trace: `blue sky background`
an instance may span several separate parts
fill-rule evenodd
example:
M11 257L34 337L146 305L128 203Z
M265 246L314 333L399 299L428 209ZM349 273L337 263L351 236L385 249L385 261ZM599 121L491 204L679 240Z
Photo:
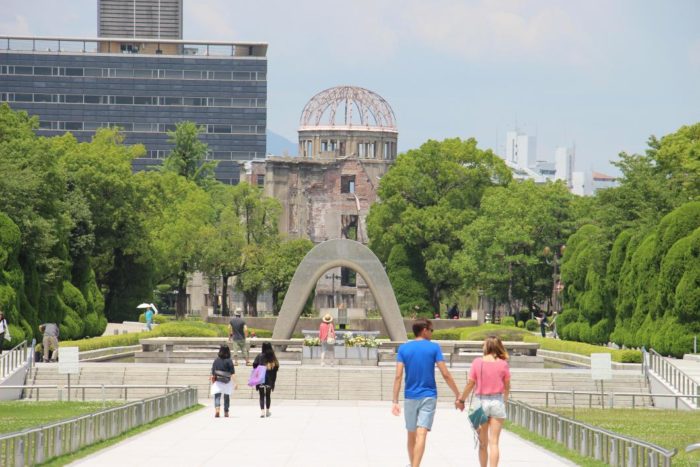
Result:
M616 174L610 163L620 151L642 152L650 135L662 136L686 124L700 123L700 1L592 0L581 1L525 0L350 0L271 0L265 1L185 0L184 39L260 41L269 42L268 129L295 141L301 110L310 97L321 90L341 84L359 85L379 93L392 105L398 121L400 152L415 147L430 138L475 137L481 146L503 152L506 131L516 128L538 137L538 158L552 160L555 146L576 144L576 170L595 170ZM96 0L0 0L0 34L27 35L96 36Z

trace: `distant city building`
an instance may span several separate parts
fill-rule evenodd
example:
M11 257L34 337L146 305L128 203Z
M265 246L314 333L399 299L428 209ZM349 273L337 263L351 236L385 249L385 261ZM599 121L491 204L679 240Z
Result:
M598 172L592 170L591 175L591 189L589 194L595 194L598 190L602 189L611 188L618 186L617 180L615 177Z
M563 147L557 147L555 150L555 180L564 180L570 189L572 186L574 163L574 153L571 148Z
M506 155L505 159L514 165L523 168L529 168L534 165L537 158L536 149L536 137L521 133L517 131L511 131L506 133Z
M183 0L98 0L98 37L127 38L146 38L183 39Z
M99 38L16 37L0 36L0 101L8 102L14 109L24 110L40 119L39 134L45 136L59 135L69 131L80 141L89 141L99 127L119 127L124 133L127 144L143 143L147 151L145 157L133 161L134 170L141 170L161 163L172 148L166 132L174 129L177 122L192 120L203 128L202 140L210 146L208 158L219 161L216 171L216 178L226 183L239 183L240 163L266 156L267 86L267 43L182 41L182 0L99 0L98 7Z
M307 238L316 243L339 238L353 239L366 244L368 240L365 220L371 205L377 198L377 189L379 181L396 159L398 134L393 111L387 102L374 92L359 87L341 86L326 90L314 96L303 109L299 129L299 157L269 157L263 162L253 162L247 166L250 182L264 187L266 195L275 197L281 202L283 210L280 221L280 230L292 237ZM342 302L347 309L374 308L374 300L365 282L348 268L336 268L327 272L319 281L316 288L315 306L320 309L337 307Z
M572 174L571 188L571 192L576 195L581 196L589 195L590 194L587 190L586 177L584 172L580 171L573 171Z

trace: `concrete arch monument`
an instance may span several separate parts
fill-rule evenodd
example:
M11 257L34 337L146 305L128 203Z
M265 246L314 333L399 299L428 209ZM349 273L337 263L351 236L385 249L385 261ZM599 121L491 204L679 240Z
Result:
M391 340L396 341L407 341L407 335L399 308L390 282L382 265L372 251L359 242L345 239L334 239L321 243L309 251L297 268L287 292L273 331L272 339L290 339L309 295L322 274L335 267L346 267L352 269L362 276L372 292Z

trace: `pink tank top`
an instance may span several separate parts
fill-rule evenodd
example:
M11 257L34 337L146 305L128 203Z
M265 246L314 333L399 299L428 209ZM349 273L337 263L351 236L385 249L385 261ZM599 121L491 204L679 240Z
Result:
M505 382L510 380L511 377L508 364L506 360L499 359L495 361L485 361L481 358L478 358L473 361L469 372L468 379L476 382L477 384L475 391L476 396L483 395L502 394L505 389Z

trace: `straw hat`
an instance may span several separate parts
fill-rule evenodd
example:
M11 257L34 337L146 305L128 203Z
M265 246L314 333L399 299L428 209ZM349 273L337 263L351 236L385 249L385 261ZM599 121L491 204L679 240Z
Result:
M322 317L323 322L328 323L332 322L333 321L333 317L329 314L325 314L323 318Z

